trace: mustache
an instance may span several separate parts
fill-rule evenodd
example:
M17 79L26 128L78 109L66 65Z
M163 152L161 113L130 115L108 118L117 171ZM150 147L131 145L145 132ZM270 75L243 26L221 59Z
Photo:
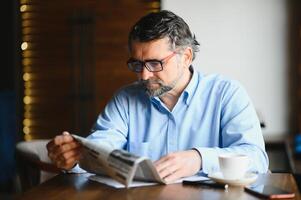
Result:
M141 79L139 81L140 84L145 86L149 84L154 84L152 83L157 84L158 84L162 85L162 81L160 80L155 80L149 79L145 80Z

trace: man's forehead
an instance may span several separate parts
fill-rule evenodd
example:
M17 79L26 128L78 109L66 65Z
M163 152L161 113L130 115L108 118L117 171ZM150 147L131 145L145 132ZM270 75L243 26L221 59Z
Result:
M168 51L170 50L170 44L168 38L161 38L163 39L158 39L146 42L132 41L131 55L134 55L138 53L142 54L153 53L153 51L154 51L158 53Z
M162 44L169 45L169 41L170 41L169 37L166 36L166 37L155 39L147 41L143 41L135 40L132 41L132 44L160 44L158 43Z

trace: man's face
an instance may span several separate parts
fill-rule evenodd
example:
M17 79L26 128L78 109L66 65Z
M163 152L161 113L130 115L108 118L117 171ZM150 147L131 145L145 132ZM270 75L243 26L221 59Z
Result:
M145 66L142 72L138 72L137 75L142 84L144 84L146 88L149 95L153 97L156 96L162 96L169 91L173 89L178 82L181 76L183 70L179 61L179 56L168 47L170 47L168 38L161 39L148 42L133 42L132 45L131 58L135 60L143 61L150 60L157 60L161 61L162 59L167 58L165 62L163 62L163 70L158 72L150 72Z

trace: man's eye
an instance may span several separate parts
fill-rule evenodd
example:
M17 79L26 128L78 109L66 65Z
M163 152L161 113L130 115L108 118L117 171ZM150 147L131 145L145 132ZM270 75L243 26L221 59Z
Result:
M147 62L147 66L148 65L155 68L158 67L160 67L160 62L154 61L149 61L151 62Z

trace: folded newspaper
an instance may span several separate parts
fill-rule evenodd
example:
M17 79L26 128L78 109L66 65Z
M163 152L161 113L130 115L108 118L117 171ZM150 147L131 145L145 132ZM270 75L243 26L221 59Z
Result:
M88 172L100 175L106 175L123 184L127 187L129 187L133 180L133 179L141 181L151 182L155 182L163 184L167 183L160 177L151 160L146 157L141 157L134 155L127 151L120 149L114 149L110 146L103 143L100 144L87 139L76 135L72 135L76 140L82 144L83 149L79 163L80 167Z

